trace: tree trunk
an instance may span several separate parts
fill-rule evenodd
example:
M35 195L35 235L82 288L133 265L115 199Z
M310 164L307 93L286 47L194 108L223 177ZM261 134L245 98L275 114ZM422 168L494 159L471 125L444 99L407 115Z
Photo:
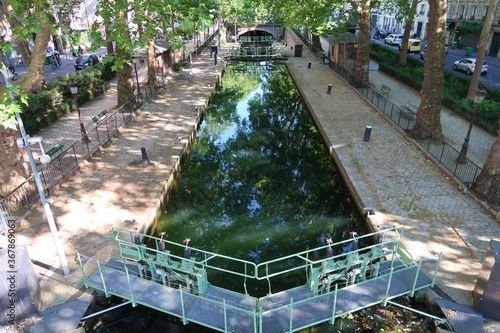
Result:
M108 56L109 55L113 55L114 53L114 46L112 41L108 40L108 38L107 38L106 47ZM106 37L107 37L111 34L109 26L109 21L107 22L105 22L105 31Z
M443 97L444 70L445 60L445 37L446 31L445 27L446 19L446 0L430 0L428 36L428 42L424 67L424 77L420 93L421 97L421 102L417 112L416 124L411 133L416 139L435 139L434 134L439 138L443 135L440 120L441 105Z
M129 51L131 43L130 34L126 34L128 40L123 42L116 42L116 55L118 59L122 59L128 61L124 63L122 68L117 69L117 101L119 107L129 101L132 96L134 96L134 81L133 77L132 68L130 64L130 51ZM127 26L126 17L126 10L121 9L118 16L114 20L122 20L120 26Z
M2 151L2 158L0 158L0 199L4 197L23 182L30 175L28 159L26 154L22 154L17 145L16 140L19 136L17 131L6 129L0 126L0 148Z
M410 31L413 24L414 17L419 0L413 0L411 6L410 12L405 24L405 28L403 36L402 47L399 59L399 64L403 66L406 65L407 59L408 50L409 42L408 42L410 35Z
M486 198L489 198L489 193L498 193L499 189L499 185L500 165L500 127L497 132L497 136L496 140L493 144L490 151L484 166L481 172L472 187L476 190L476 192L482 195Z
M361 3L351 1L352 6L356 9L359 17L359 22L358 45L355 61L354 68L354 74L364 82L369 82L369 73L370 51L370 42L371 38L370 31L370 14L371 0L362 0Z
M4 14L7 18L9 24L11 32L15 30L19 27L19 23L18 18L11 14L13 9L9 1L2 1L2 10ZM23 59L23 61L26 66L30 66L31 62L31 52L29 48L26 40L14 39L15 42Z
M154 46L154 39L149 37L148 42L148 54L147 52L148 60L148 84L152 84L156 82L156 58L155 54L156 54Z
M19 150L16 140L20 135L15 131L6 129L0 126L0 143L2 154L2 158L0 158L0 195L4 196L22 183L31 174L28 159L25 154ZM44 11L35 11L34 14L42 24L43 28L38 32L33 51L32 56L28 57L29 65L26 73L17 83L21 86L24 91L41 90L45 84L45 74L43 70L47 47L50 36L53 23L53 17L49 15ZM0 93L5 93L5 86L3 86ZM9 5L5 2L3 2L3 6Z
M322 46L321 43L320 36L318 35L312 34L312 45L319 50L324 51Z
M476 64L476 70L474 70L469 86L467 97L469 100L473 101L476 94L478 88L482 65L484 59L487 41L490 33L494 14L498 0L490 0L488 9L485 20L484 20L482 29L477 47Z

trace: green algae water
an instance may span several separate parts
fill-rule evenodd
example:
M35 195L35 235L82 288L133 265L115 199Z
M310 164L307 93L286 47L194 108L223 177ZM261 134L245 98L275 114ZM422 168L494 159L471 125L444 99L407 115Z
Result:
M365 232L364 220L357 211L310 115L303 102L285 65L269 63L238 63L228 65L215 96L211 102L192 148L172 189L164 215L158 223L156 233L165 232L168 240L180 243L188 237L192 247L258 263L324 245L325 236L331 233L334 242L346 239L348 231L356 230L360 235ZM234 277L209 272L209 283L243 293L242 281ZM285 289L305 283L305 276L295 275L277 282ZM250 283L249 294L259 297L267 293L266 287Z

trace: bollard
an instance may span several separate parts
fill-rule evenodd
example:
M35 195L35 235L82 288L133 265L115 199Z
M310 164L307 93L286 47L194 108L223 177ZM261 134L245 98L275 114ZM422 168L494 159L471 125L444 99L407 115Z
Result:
M366 126L364 134L364 142L368 142L370 140L371 130L372 132L372 127L370 126Z
M332 88L332 84L329 84L327 90L327 94L331 94Z
M217 65L217 53L214 53L214 64Z
M146 152L146 148L144 147L142 147L141 150L142 159L141 164L145 164L147 161L147 164L151 164L151 163L148 157Z
M311 67L311 62L308 62L308 69L312 68Z

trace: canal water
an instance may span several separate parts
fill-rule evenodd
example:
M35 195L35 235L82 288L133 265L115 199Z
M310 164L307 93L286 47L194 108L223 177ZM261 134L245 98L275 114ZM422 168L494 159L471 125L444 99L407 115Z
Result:
M357 211L325 145L284 64L243 62L228 65L215 95L208 109L191 151L183 164L180 176L175 183L163 216L159 222L156 233L165 232L168 240L179 243L188 238L191 247L259 263L324 245L326 236L331 235L334 242L347 239L349 230L365 233L364 219ZM242 281L233 275L209 272L210 283L243 293ZM273 286L273 292L305 283L305 276L294 273ZM250 295L260 297L267 294L267 284L248 281Z
M324 245L327 235L335 242L347 239L349 231L356 231L360 235L367 232L363 218L356 209L351 198L286 68L283 64L265 63L238 63L228 65L219 87L207 111L193 146L184 163L170 195L163 217L158 221L156 233L165 232L164 238L180 243L187 239L192 247L259 263ZM337 320L334 326L326 323L302 331L319 333L332 332L434 332L424 329L424 319L398 310L374 307ZM154 310L139 306L135 308L124 307L107 314L92 332L214 332L207 328L191 324L183 325L179 319ZM209 283L243 293L243 282L234 275L209 274ZM305 276L296 273L273 282L273 292L305 284ZM267 287L247 281L249 295L260 297L268 293Z

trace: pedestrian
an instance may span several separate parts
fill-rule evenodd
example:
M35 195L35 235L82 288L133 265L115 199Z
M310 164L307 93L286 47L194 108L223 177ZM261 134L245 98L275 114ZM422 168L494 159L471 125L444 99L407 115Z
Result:
M79 44L78 49L78 51L80 55L83 55L83 49Z

